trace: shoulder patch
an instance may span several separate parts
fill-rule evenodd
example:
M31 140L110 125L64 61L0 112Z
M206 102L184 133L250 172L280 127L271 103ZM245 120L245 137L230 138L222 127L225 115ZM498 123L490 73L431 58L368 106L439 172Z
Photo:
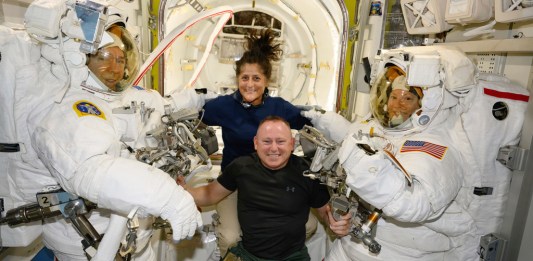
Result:
M139 91L145 90L143 87L139 86L135 86L131 87L137 90L141 90Z
M76 113L79 117L88 116L95 116L103 119L106 120L105 114L95 105L90 102L83 100L74 103L73 108Z
M418 141L406 140L400 149L400 153L415 152L420 152L425 153L440 160L442 160L444 157L447 151L448 147L439 145L424 141Z

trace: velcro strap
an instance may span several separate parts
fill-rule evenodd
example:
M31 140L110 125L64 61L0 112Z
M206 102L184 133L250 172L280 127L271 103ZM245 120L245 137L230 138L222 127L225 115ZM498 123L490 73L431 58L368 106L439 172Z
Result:
M476 195L481 196L488 195L492 195L493 189L492 187L474 187L474 189L473 193Z
M20 150L20 145L17 143L12 144L6 143L0 143L0 152L19 152Z

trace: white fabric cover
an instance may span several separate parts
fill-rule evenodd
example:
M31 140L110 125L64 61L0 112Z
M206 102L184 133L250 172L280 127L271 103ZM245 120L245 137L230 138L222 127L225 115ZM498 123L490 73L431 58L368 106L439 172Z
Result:
M458 23L463 25L473 23L479 23L487 21L493 17L494 17L494 0L486 0L482 1L470 0L447 0L446 5L445 20L449 23Z
M525 88L511 83L508 79L495 75L482 75L481 79L474 89L463 99L462 104L466 112L461 115L461 123L460 128L455 130L456 133L461 133L465 143L470 144L470 146L461 151L464 158L468 159L471 173L465 181L465 185L462 193L465 195L460 203L467 207L469 213L475 219L480 235L499 232L502 224L511 181L511 170L496 160L499 148L506 146L518 144L529 98L529 93ZM508 116L503 120L497 120L493 115L493 106L498 102L504 102L508 109ZM489 187L493 189L492 194L479 196L472 194L475 187Z
M54 81L44 77L39 77L40 66L39 61L40 56L39 47L32 43L28 35L24 32L16 31L0 25L0 84L2 88L0 95L0 143L19 144L20 152L0 152L0 165L2 169L0 173L0 197L4 202L4 210L1 216L5 216L7 211L25 204L35 202L35 193L41 190L46 185L55 183L49 173L38 159L35 152L31 146L29 134L26 128L25 119L30 111L37 110L42 106L46 106L46 101L39 101L39 97L43 95L44 91L39 84L48 84L53 91ZM0 225L0 232L3 247L14 247L27 246L41 234L42 227L40 222L33 222L24 226L11 228L6 224Z

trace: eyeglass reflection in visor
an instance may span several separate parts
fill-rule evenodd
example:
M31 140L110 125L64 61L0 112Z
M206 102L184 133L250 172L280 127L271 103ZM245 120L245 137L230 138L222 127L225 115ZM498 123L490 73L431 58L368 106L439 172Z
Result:
M109 48L105 48L102 50L98 51L96 55L93 56L93 60L94 58L98 63L111 65L113 62L118 65L125 67L126 63L126 58L124 57L124 53L117 47L113 48L113 47Z
M109 88L114 91L119 91L117 85L124 78L125 68L127 62L124 53L120 48L116 46L108 47L99 50L97 54L90 56L88 64L89 69L96 75L99 80Z

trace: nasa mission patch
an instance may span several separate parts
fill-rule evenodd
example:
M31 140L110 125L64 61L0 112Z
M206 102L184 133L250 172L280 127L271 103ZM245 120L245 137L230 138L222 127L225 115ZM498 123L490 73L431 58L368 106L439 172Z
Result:
M73 108L76 113L79 117L88 116L95 116L103 119L106 120L105 114L95 105L90 102L82 100L74 103Z

